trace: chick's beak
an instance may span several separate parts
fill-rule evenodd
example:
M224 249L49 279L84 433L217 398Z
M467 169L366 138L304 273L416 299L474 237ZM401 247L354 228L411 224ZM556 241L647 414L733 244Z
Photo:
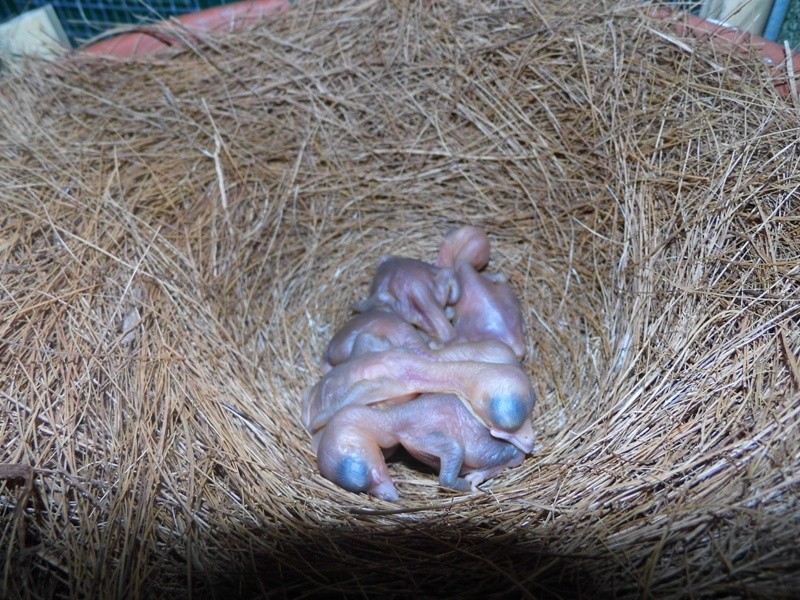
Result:
M399 501L399 495L393 484L389 479L380 483L371 490L371 493L377 497L387 501L394 502Z
M496 429L491 429L490 432L492 436L509 442L526 454L530 454L533 450L535 443L535 436L530 419L526 419L522 426L516 432L511 433Z

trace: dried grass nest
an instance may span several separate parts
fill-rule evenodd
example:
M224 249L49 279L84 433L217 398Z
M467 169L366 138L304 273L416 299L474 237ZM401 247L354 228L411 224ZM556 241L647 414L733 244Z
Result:
M78 58L57 70L33 66L22 76L3 79L0 101L0 596L33 598L296 597L300 595L550 597L789 597L800 584L800 199L800 107L778 95L757 55L733 55L674 37L668 22L652 20L635 2L359 2L304 2L266 24L239 33L185 38L186 48L129 61ZM390 467L404 500L398 507L339 489L319 476L299 414L301 393L319 377L318 357L356 298L363 297L378 256L386 252L432 260L443 233L459 223L484 227L494 243L490 268L506 273L521 298L529 332L528 370L540 397L533 417L539 443L534 455L469 496L439 489L434 475L399 461Z

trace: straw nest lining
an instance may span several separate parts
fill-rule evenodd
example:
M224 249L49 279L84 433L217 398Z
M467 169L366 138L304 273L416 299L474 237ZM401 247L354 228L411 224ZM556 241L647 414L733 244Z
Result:
M0 390L3 409L0 425L0 536L3 595L113 598L164 595L342 593L636 596L791 594L799 582L800 258L798 108L777 97L756 56L715 54L712 47L689 48L633 6L592 3L389 3L367 2L303 3L270 23L238 34L187 39L188 49L129 62L81 60L62 70L32 69L23 79L6 79L0 98ZM445 231L465 222L486 228L493 242L492 269L506 273L522 299L530 340L527 368L540 396L533 419L540 446L520 467L503 473L474 496L440 490L434 476L401 462L390 467L404 501L397 507L340 490L319 476L300 417L300 394L319 377L318 358L354 300L364 295L379 254L394 253L431 260Z

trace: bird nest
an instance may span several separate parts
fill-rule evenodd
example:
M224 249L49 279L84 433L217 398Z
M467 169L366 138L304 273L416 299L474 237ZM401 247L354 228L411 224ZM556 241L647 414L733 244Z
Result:
M652 18L636 3L559 2L308 2L247 31L204 37L184 31L182 47L136 60L76 58L55 68L31 65L22 76L7 75L0 90L0 536L1 596L97 598L326 595L643 597L791 595L800 583L800 219L800 109L774 91L771 75L755 54L733 54L675 37L669 22ZM301 417L301 395L320 377L319 356L356 301L365 296L379 256L393 254L432 261L445 232L464 223L484 228L492 242L491 270L504 273L521 300L528 333L527 371L539 397L532 417L538 444L533 454L470 494L441 489L434 473L404 459L389 464L402 501L395 504L342 490L320 476Z

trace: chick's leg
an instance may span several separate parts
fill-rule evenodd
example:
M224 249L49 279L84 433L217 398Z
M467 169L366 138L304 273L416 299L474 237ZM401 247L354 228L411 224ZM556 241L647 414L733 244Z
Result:
M440 432L436 432L421 437L412 444L403 443L407 450L425 462L431 464L431 460L426 460L427 456L438 459L439 465L439 482L442 487L459 491L470 491L471 487L470 483L459 475L464 459L464 448L457 440Z

